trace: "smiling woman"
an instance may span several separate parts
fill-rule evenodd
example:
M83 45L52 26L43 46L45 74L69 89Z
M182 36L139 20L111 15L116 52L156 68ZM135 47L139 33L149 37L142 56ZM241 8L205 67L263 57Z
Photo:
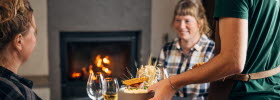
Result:
M161 51L159 59L160 63L166 67L170 75L176 75L192 69L196 63L206 62L213 57L214 42L207 37L211 32L206 18L205 11L200 1L201 0L180 0L176 6L173 17L172 26L175 31L178 37L173 41L164 45L163 49ZM174 98L183 99L190 99L188 100L197 99L205 99L207 96L208 83L204 83L202 84L195 84L189 85L179 89L179 91ZM168 81L173 89L174 87L170 84L172 84L172 80Z
M27 61L31 54L36 44L36 39L35 35L36 31L36 27L35 20L33 14L33 10L30 5L30 3L26 0L1 0L0 3L0 60L0 99L9 100L40 100L41 98L36 95L31 89L33 84L32 81L23 78L17 75L18 70L21 65Z
M195 17L189 15L183 16L181 16L177 15L174 20L173 24L174 24L173 26L179 38L181 39L182 43L185 43L182 41L189 42L195 42L199 40L201 33L200 35L199 29L201 26L201 24L196 21ZM200 21L202 21L201 19Z

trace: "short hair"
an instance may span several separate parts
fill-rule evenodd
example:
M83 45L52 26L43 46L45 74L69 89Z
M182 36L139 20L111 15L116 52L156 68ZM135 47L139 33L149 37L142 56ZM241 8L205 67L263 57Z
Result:
M205 9L202 4L201 1L202 0L182 0L178 2L175 8L173 18L172 24L173 24L176 16L184 16L189 15L195 17L195 19L196 19L198 23L202 24L202 26L199 30L201 35L204 34L206 34L209 38L211 34L211 30L208 23L207 18L205 13L206 13ZM204 20L203 25L200 21L201 19Z

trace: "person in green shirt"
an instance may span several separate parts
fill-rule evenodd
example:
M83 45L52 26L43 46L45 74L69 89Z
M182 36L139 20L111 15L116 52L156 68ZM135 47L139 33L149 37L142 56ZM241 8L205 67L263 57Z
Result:
M245 25L247 33L240 34L246 41L243 43L247 45L246 60L242 73L247 74L260 72L272 69L280 65L280 4L279 0L216 0L216 3L214 17L218 19L220 23L225 22L225 24L219 26L220 30L221 34L230 34L231 30L227 30L222 26L231 26L232 23L236 23L237 25L232 27L232 28L240 26ZM280 78L279 74L270 77L252 80L248 82L240 81L235 82L228 99L232 99L256 100L260 99L263 100L280 100ZM241 19L240 23L237 23ZM234 21L232 22L226 22L228 21Z
M206 63L198 67L175 76L170 77L167 79L159 82L149 87L149 91L154 91L155 93L154 97L149 100L170 100L176 89L186 85L197 83L211 82L223 79L225 81L230 80L234 80L233 86L228 97L223 99L236 100L280 100L280 75L277 70L273 70L278 73L262 78L253 79L257 76L251 73L258 73L276 68L280 65L280 0L215 0L215 11L214 16L218 22L218 30L221 43L220 51L216 56ZM239 73L246 74L247 78L246 80L228 78L228 77ZM225 85L221 80L221 87ZM209 93L211 93L210 89ZM214 99L218 100L222 99Z

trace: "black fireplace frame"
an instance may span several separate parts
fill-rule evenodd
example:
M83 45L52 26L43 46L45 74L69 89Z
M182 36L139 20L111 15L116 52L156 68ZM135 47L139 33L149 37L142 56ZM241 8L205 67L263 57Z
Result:
M120 42L130 42L131 44L131 65L128 67L133 67L135 68L130 68L133 75L135 75L136 69L134 63L134 62L138 62L139 45L139 37L141 33L141 31L117 31L113 32L60 32L60 56L61 76L61 81L62 99L66 99L69 98L69 94L71 96L78 97L82 95L75 95L84 92L82 93L86 95L86 87L76 87L80 85L78 84L83 84L83 86L86 86L86 82L68 82L67 78L65 78L69 69L68 68L69 60L67 56L67 43L76 42L115 42L113 41ZM72 88L75 87L77 88Z

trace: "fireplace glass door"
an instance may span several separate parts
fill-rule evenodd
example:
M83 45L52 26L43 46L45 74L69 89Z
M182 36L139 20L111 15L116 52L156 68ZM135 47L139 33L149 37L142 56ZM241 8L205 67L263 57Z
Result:
M88 77L90 73L94 73L101 72L106 77L112 77L116 78L120 81L134 75L136 71L135 62L137 62L137 54L138 56L137 49L137 43L138 37L137 39L138 32L61 32L61 71L62 93L62 97L63 99L79 97L87 97L86 90L86 84Z

